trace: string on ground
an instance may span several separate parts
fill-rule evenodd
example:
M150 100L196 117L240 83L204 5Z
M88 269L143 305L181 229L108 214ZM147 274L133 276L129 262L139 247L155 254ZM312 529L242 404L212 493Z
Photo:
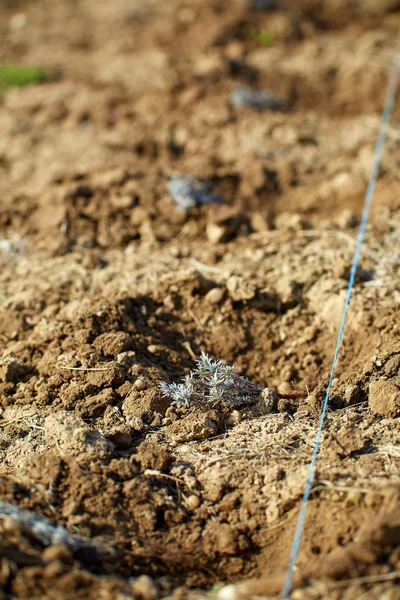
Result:
M343 335L354 282L369 215L371 205L380 167L389 124L398 88L400 55L400 31L399 31L386 94L379 132L375 148L373 165L366 193L364 206L349 281L339 330L329 378L311 460L294 538L290 555L285 581L282 592L282 600L288 600L292 586L295 565L299 551L309 497L314 476L316 462L333 380Z

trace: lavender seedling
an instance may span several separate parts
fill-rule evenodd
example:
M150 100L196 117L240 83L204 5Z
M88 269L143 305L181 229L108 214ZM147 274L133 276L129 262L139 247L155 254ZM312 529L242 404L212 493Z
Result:
M213 191L209 183L200 181L195 177L191 175L181 175L173 174L166 186L171 196L178 206L181 211L186 212L189 208L210 203L223 203L223 199Z
M221 360L214 360L202 351L200 359L196 361L196 368L183 378L183 382L168 384L162 381L160 388L164 396L172 398L172 404L181 407L188 407L192 401L195 404L205 404L219 402L232 406L239 406L258 401L263 388L256 386L243 377L236 374L233 366L223 364Z
M269 110L276 111L287 111L288 105L286 101L269 90L261 91L253 90L246 87L239 87L232 92L230 100L231 106L236 109L246 106L259 111Z
M45 546L61 544L65 545L71 552L75 553L79 551L91 549L90 543L79 536L69 534L65 528L61 526L55 526L46 518L38 515L30 511L24 511L9 503L0 501L0 519L10 517L19 523L22 529L28 532L33 537L41 542Z

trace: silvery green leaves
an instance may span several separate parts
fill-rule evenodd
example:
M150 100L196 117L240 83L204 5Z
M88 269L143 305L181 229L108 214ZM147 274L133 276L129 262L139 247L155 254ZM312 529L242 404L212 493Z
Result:
M244 107L249 107L255 110L262 111L266 110L279 111L283 111L287 110L288 106L287 102L282 98L276 95L271 91L267 90L263 91L253 90L246 87L239 87L232 92L230 100L231 106L236 109Z
M202 351L200 359L196 361L196 368L183 379L183 383L176 383L168 384L161 382L160 388L164 396L172 398L174 405L188 407L191 402L199 404L221 402L234 406L244 405L257 400L262 389L252 384L246 379L234 373L234 366L225 365L219 360L214 360Z
M181 175L173 174L166 186L168 191L180 210L184 212L190 208L204 204L213 203L223 203L223 199L213 191L209 183L200 181L195 177L191 175Z
M70 551L75 552L81 549L90 548L89 543L80 537L69 534L64 527L54 525L46 518L29 511L21 511L18 507L3 501L0 504L0 519L10 517L19 523L21 527L30 533L30 535L40 541L43 545L47 546L61 544L65 545Z

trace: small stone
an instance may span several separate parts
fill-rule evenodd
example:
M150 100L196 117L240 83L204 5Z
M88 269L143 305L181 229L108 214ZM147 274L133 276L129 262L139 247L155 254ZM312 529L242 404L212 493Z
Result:
M152 354L156 354L158 350L158 346L156 345L149 345L147 348L148 352Z
M171 310L173 310L175 307L175 303L173 297L174 296L168 295L164 298L163 303L163 305L167 308Z
M21 524L15 519L12 517L8 516L3 519L2 524L3 531L15 533L21 531Z
M231 414L227 417L226 422L227 426L233 426L237 425L241 422L242 418L242 415L240 411L236 410L235 410L231 412Z
M388 381L372 381L369 387L369 397L368 399L369 405L373 413L386 417L395 417L400 415L400 380L396 378Z
M262 233L270 230L266 216L265 216L261 213L255 212L257 213L252 214L251 219L251 225L254 231Z
M131 587L131 594L136 598L143 600L155 600L158 596L158 592L156 587L153 581L149 576L145 575L140 575L138 578L131 582L130 589Z
M136 390L141 391L147 388L147 385L144 379L140 377L134 382L134 384L133 385Z
M200 507L200 503L201 505L199 497L196 495L193 494L189 496L186 501L188 506L192 509L194 510Z
M278 387L278 392L281 396L290 395L292 392L293 394L293 389L291 385L288 381L283 381L285 382L280 383Z
M12 16L9 22L10 28L15 30L19 30L25 27L27 23L27 17L26 13L25 13L19 12L21 13L17 13Z
M224 241L226 237L226 229L221 225L213 223L208 223L206 229L206 234L208 239L211 243L216 244Z
M222 300L224 295L224 291L220 288L216 287L212 289L205 295L205 300L211 304L219 304Z
M265 414L269 414L277 409L279 399L279 395L272 389L267 387L261 390L259 403L262 408L262 412Z
M194 72L197 77L202 78L212 78L219 77L223 74L224 66L223 59L217 54L210 54L199 58L194 68Z

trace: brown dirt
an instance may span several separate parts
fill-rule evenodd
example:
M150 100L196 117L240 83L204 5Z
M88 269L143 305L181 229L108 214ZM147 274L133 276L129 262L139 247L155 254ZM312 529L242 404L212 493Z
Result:
M255 11L240 0L19 1L0 6L0 63L39 64L58 76L50 83L6 92L0 98L0 399L0 500L42 516L91 542L92 550L75 551L54 542L47 545L14 518L0 518L0 598L99 598L110 599L202 598L214 585L237 584L230 597L279 596L288 559L339 324L396 33L400 23L399 1L298 0L271 11ZM334 383L298 561L293 599L398 599L400 563L399 474L400 443L399 230L400 107L395 107ZM159 381L179 381L202 351L232 364L255 384L276 388L280 397L276 411L266 415L256 406L174 408L158 389ZM180 213L165 187L172 173L192 174L211 183L226 204L204 205ZM271 89L289 103L286 112L256 112L250 108L232 109L229 94L242 85ZM262 45L256 31L272 33L272 44Z

